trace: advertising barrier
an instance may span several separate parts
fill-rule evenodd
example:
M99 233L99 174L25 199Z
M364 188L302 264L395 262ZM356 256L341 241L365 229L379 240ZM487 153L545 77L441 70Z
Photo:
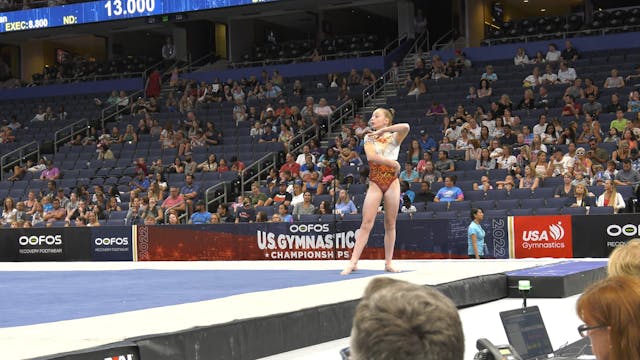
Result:
M544 257L559 258L569 258L573 257L572 244L572 225L571 216L567 215L554 215L552 216L523 216L509 217L509 235L511 254L510 258L540 258Z
M608 215L598 215L576 216L571 217L574 230L573 235L573 257L608 257L611 251L617 246L625 243L631 239L640 237L640 217L636 214L619 214L614 216Z
M132 236L133 232L131 226L110 226L108 227L99 227L91 228L91 259L99 261L133 261L133 240Z
M161 226L137 226L137 261L169 260L348 260L355 242L355 234L361 222L353 221L338 221L331 223L256 223L239 225L231 224ZM400 259L458 258L467 258L467 228L470 221L434 219L428 220L398 221L396 229L397 238L394 257ZM485 221L482 225L486 233L485 241L487 245L489 257L500 258L508 258L509 253L506 218L498 218ZM368 245L363 254L364 259L384 259L384 227L382 221L377 220L370 235Z
M106 261L122 261L133 260L133 250L132 227L120 227L66 227L46 228L0 229L0 261L89 261L93 260Z

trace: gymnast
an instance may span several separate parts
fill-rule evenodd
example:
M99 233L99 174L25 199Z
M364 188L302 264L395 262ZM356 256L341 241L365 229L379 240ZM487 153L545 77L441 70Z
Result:
M371 130L364 138L364 148L370 169L370 182L362 209L362 223L355 235L356 241L350 261L341 274L346 276L357 269L357 263L367 243L381 200L384 199L384 226L385 272L399 272L391 266L396 236L396 221L400 198L400 188L398 177L401 167L397 160L401 143L409 132L410 128L408 124L392 124L394 113L393 109L378 108L373 113L369 123Z

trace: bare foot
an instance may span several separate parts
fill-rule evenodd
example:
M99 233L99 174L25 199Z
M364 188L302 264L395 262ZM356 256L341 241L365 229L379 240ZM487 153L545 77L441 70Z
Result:
M386 264L385 265L385 272L396 273L402 272L401 271L394 268L393 267L390 263Z
M356 271L357 271L357 264L355 264L351 262L348 263L348 264L340 274L343 275L348 275L353 272Z

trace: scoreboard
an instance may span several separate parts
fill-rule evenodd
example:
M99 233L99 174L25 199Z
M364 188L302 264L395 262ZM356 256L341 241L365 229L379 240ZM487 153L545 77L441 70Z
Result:
M260 3L272 2L277 0L103 0L80 3L0 13L0 33L74 25L161 15L184 12L189 12Z

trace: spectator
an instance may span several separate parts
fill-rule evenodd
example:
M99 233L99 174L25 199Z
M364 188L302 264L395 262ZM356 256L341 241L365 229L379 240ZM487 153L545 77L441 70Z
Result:
M170 210L170 209L180 214L186 212L186 204L185 200L178 187L171 186L169 195L163 202L161 208L166 212Z
M444 185L437 193L434 199L435 202L445 202L464 201L464 195L461 189L454 184L456 180L455 176L446 176L444 180Z
M150 186L150 182L148 178L144 174L142 171L138 171L135 178L130 181L129 184L131 188L131 195L133 198L137 194L143 192L147 192Z
M570 172L563 173L563 183L557 186L554 191L554 197L558 198L560 197L569 198L574 196L574 187L572 183L573 178Z
M481 79L477 90L477 94L478 98L481 98L490 97L492 94L491 82L486 79Z
M622 161L623 167L622 165L622 170L617 173L614 180L614 184L618 186L622 186L626 185L631 186L637 186L640 182L640 174L636 170L632 169L632 163L631 159L626 159Z
M538 95L536 99L535 106L537 108L539 108L546 109L555 107L555 103L556 103L555 99L549 94L547 88L543 86L541 86L538 91Z
M439 151L438 155L438 159L434 165L436 170L443 174L450 172L455 171L455 165L454 161L448 158L448 152L446 151Z
M196 204L196 211L191 216L189 222L191 224L205 224L210 223L211 215L212 215L206 208L205 203L200 199Z
M426 111L426 116L444 116L448 115L448 113L446 109L442 103L439 103L434 100L430 108Z
M618 94L615 93L611 95L611 99L610 103L606 106L604 111L607 113L614 113L618 111L618 110L622 110L623 114L627 109L627 108L626 104L624 104L620 103L620 99Z
M618 132L619 133L623 133L630 121L624 117L624 112L622 109L618 109L617 111L616 109L616 118L610 122L609 128L615 128Z
M413 169L413 165L410 161L405 164L405 169L400 173L399 178L401 181L414 182L418 182L420 181L420 177L417 171Z
M595 84L594 86L592 78L586 77L584 81L585 85L584 90L584 96L587 97L591 94L595 95L597 99L599 95L599 89Z
M420 139L418 140L419 144L422 149L423 152L430 152L428 153L435 152L437 149L437 144L433 138L428 134L427 130L423 129L421 130L420 131Z
M598 117L602 111L602 105L598 102L596 100L596 95L592 93L591 93L587 96L588 102L583 105L582 108L583 112L592 116L593 117Z
M486 80L492 83L498 80L498 75L495 73L492 65L488 65L485 67L485 71L481 76L481 80Z
M494 158L491 158L490 153L488 148L483 148L480 153L480 157L476 160L476 170L491 170L496 168L496 163Z
M290 207L292 199L292 194L287 191L287 187L288 185L286 181L280 181L278 190L270 198L266 200L264 205L267 206L283 204Z
M278 205L278 211L277 213L280 217L282 222L286 222L289 223L293 222L293 217L289 212L289 207L284 205L285 204L282 204Z
M431 184L427 181L422 181L420 191L416 194L415 195L414 202L421 202L425 203L434 201L435 195L431 190Z
M52 203L53 207L51 211L46 212L43 217L43 220L51 223L55 221L60 221L64 220L67 214L66 209L63 207L61 205L60 199L56 198L53 198ZM6 200L5 202L5 209L6 207ZM4 211L3 213L3 219L4 217Z
M616 180L604 180L604 192L597 198L596 205L601 207L606 206L613 207L615 213L617 213L625 208L626 206L625 202L621 194L616 191L616 184L620 181Z
M200 188L198 184L194 183L194 176L188 173L185 177L185 184L180 188L180 193L186 202L186 205L190 213L193 212L194 204L198 200Z
M328 104L326 99L322 97L319 101L318 105L314 108L314 114L320 117L324 118L328 118L332 115L333 111L333 108L329 105Z
M300 215L311 215L315 213L316 209L312 202L312 193L306 190L303 194L303 201L294 205L293 216L298 219Z
M578 119L581 112L581 106L580 104L575 102L575 98L571 95L565 95L564 98L565 104L562 110L562 116L575 117Z
M587 207L596 206L592 198L588 196L588 190L584 184L577 184L574 189L574 193L573 197L569 197L566 202L565 206L570 207Z
M255 208L251 205L251 200L247 198L243 200L243 206L239 208L236 212L237 215L235 221L237 223L250 223L255 222L256 218L256 212Z
M350 214L357 214L357 209L355 205L351 199L350 199L346 190L340 190L335 206L334 213L339 215Z
M562 60L569 62L575 61L578 59L579 55L577 51L573 46L570 40L566 40L565 43L565 49L561 52L561 56Z
M604 83L603 87L606 89L617 88L621 88L625 86L625 82L623 77L619 75L619 73L617 69L612 69L611 72L611 76L607 77L607 78Z
M442 182L443 178L441 172L435 169L433 162L429 160L425 162L424 169L422 173L421 174L422 181L426 181L430 183L437 182Z
M253 206L264 206L269 197L261 191L259 182L254 182L251 186L251 192L249 197L251 201Z
M603 138L603 143L615 143L617 146L617 144L620 139L618 134L618 130L614 127L610 127L609 130L607 137L606 136L604 140Z
M568 66L568 65L565 61L561 61L560 64L558 72L558 81L565 84L570 83L576 80L577 76L576 72L574 68Z
M540 178L536 174L534 165L529 166L525 166L524 171L524 176L520 178L519 184L518 188L523 189L531 189L531 191L535 191L539 186Z
M552 43L553 44L549 44L547 54L546 52L545 61L548 62L555 62L560 60L561 58L561 52L558 50L556 45Z
M524 48L520 47L521 48L518 48L514 57L514 65L518 66L521 65L526 65L530 63L530 61L527 54L526 53Z
M45 169L41 172L40 179L43 180L55 180L60 178L61 174L60 169L55 166L54 166L52 161L50 160L46 160L46 169Z
M530 87L535 87L543 84L543 79L540 75L540 71L538 67L534 67L531 74L526 77L523 81L523 87L529 88Z
M425 94L427 91L426 85L424 83L419 77L415 77L413 81L407 94L407 96L415 96L417 97L422 94Z
M479 191L478 190L486 192L493 189L493 187L490 183L489 177L485 175L483 175L480 180L480 184L476 183L473 184L473 190Z
M634 90L630 93L629 97L629 101L627 103L627 112L631 112L636 113L640 112L640 93L638 90Z
M216 172L218 167L215 154L211 153L207 158L208 159L197 165L197 170L204 172Z
M4 201L2 215L2 224L10 224L13 222L17 221L17 211L14 199L10 197L6 197Z

